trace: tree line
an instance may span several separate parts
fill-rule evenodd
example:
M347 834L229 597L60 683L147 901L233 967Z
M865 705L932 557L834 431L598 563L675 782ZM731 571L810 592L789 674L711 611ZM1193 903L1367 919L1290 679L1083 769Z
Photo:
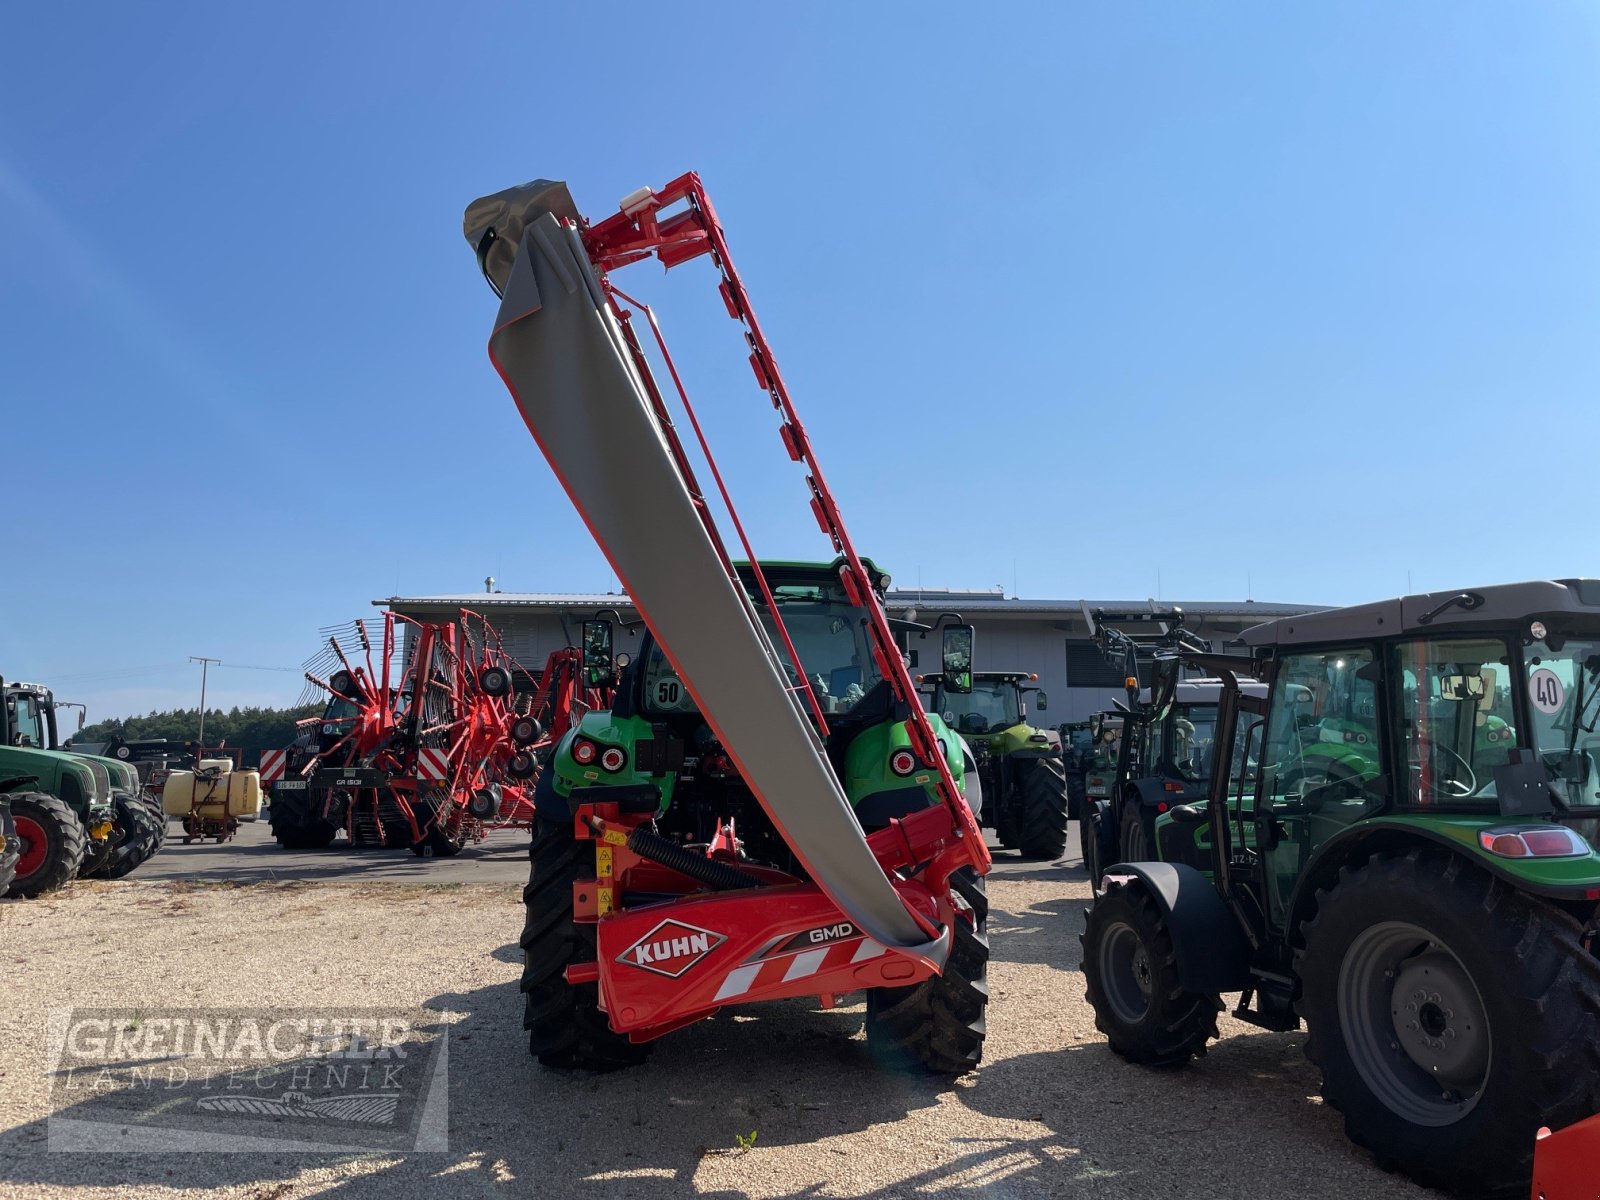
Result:
M281 748L290 744L296 735L295 721L322 714L324 702L290 708L240 707L206 710L204 727L206 745L241 749L243 766L254 767L262 750ZM72 735L73 744L105 743L117 734L127 740L166 739L183 745L195 741L200 735L200 713L198 708L151 711L146 715L97 722Z

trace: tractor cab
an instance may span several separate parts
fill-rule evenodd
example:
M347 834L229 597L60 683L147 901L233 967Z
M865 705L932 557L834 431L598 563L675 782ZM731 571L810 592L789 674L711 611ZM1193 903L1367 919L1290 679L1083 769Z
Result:
M957 694L946 688L943 674L924 675L922 681L933 685L929 701L929 711L939 713L945 722L969 739L998 734L1026 723L1027 695L1036 692L1035 707L1042 711L1047 708L1047 698L1035 685L1038 675L1022 672L973 672L971 691Z
M749 564L737 564L737 570L764 628L779 653L785 673L796 690L809 689L827 719L851 713L872 692L885 690L865 629L865 609L846 595L835 564L778 562L761 564L774 604L769 606ZM698 711L669 659L652 637L643 656L639 697L643 711L668 716ZM874 588L881 594L889 578L867 560ZM789 636L783 639L773 618L774 608Z
M719 742L665 648L647 629L638 655L615 671L609 622L585 622L583 671L586 680L617 681L612 708L585 713L571 733L554 748L553 769L542 773L535 795L541 811L559 810L569 787L649 785L661 792L662 821L697 842L710 842L720 821L732 819L750 854L789 868L792 854L762 811L728 749ZM843 560L832 563L762 562L765 592L748 563L736 563L737 574L803 708L811 711L830 761L864 828L880 828L891 819L938 803L937 776L910 751L905 712L873 656L866 608L848 597L838 573ZM963 743L932 717L949 765L958 781L963 776ZM872 586L881 596L890 578L869 560L864 560Z
M1590 948L1600 921L1600 771L1600 581L1563 579L1427 594L1282 619L1243 632L1244 655L1184 652L1184 659L1215 674L1218 687L1206 803L1175 807L1165 820L1174 837L1159 837L1149 858L1105 867L1083 940L1090 999L1115 1051L1137 1062L1173 1065L1205 1051L1224 993L1240 992L1234 1016L1274 1031L1309 1026L1308 1054L1323 1071L1323 1093L1354 1139L1431 1187L1495 1195L1526 1191L1536 1133L1590 1116L1600 1074L1586 1048L1600 1043L1600 963ZM1200 848L1203 862L1173 851Z
M1047 710L1047 695L1037 687L1037 674L1018 671L970 672L970 690L956 690L943 672L921 676L925 706L971 745L986 800L981 822L994 828L1003 847L1020 851L1025 858L1049 859L1060 857L1066 846L1068 825L1077 817L1059 730L1032 727L1026 720L1029 694L1037 711Z

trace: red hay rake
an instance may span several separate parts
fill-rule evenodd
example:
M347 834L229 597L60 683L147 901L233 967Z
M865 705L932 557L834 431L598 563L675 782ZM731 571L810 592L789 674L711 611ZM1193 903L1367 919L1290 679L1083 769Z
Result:
M463 608L454 622L426 623L393 613L383 614L381 634L362 620L327 631L324 648L306 664L307 700L326 696L325 714L299 722L301 734L293 748L263 758L263 782L278 803L294 789L306 790L305 822L344 831L352 846L409 847L420 856L451 856L498 828L532 828L534 788L548 747L585 711L610 703L606 690L581 685L579 650L565 647L550 654L535 691L516 693L517 678L530 676L507 650L499 632L483 615Z

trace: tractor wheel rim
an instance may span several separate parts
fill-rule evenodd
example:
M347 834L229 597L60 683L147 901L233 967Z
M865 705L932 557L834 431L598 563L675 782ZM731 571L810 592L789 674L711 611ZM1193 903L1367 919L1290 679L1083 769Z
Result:
M46 861L49 847L48 839L42 827L31 817L14 813L15 829L21 845L21 851L16 870L16 879L26 879L39 871Z
M1137 818L1128 825L1127 849L1129 861L1145 861L1148 856L1144 825L1142 820Z
M1153 988L1153 972L1147 947L1137 931L1126 923L1118 922L1108 930L1101 944L1100 959L1101 975L1108 1004L1118 1019L1128 1024L1138 1024L1148 1015Z
M1448 946L1423 929L1405 922L1382 922L1363 931L1349 946L1340 968L1337 990L1338 1013L1350 1059L1374 1096L1398 1116L1419 1126L1444 1127L1460 1121L1476 1106L1486 1086L1492 1065L1492 1034L1483 998L1468 969Z

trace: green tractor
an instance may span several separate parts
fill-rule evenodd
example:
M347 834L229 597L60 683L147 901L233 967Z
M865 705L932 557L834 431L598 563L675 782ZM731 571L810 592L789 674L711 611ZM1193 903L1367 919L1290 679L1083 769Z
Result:
M589 711L556 743L535 787L536 824L526 905L524 992L531 1051L548 1066L612 1069L641 1061L650 1047L610 1031L593 988L566 982L594 928L574 916L574 883L594 868L595 851L574 837L573 812L583 803L632 803L645 793L656 833L689 850L710 845L721 827L737 828L736 862L746 870L767 867L804 876L806 869L742 777L731 750L718 742L673 663L647 628L636 660L612 655L612 626L604 620L584 622L584 676L593 686L617 685L611 709ZM864 607L847 596L840 575L843 557L833 563L761 562L762 573L806 674L803 681L785 651L783 666L794 686L808 685L827 720L824 750L862 829L869 834L940 803L937 772L918 760L907 732L907 712L875 662ZM891 1060L907 1059L930 1070L958 1074L975 1066L981 1053L988 954L980 879L958 884L971 893L975 925L941 978L913 987L868 992L868 1043ZM974 758L934 712L928 718L963 795L975 784ZM775 625L748 563L734 566L769 634L778 642ZM880 601L889 578L869 559L861 560ZM681 867L695 856L681 850L672 860ZM947 649L945 662L954 671L959 663ZM892 622L903 629L927 629L907 622Z
M1072 814L1064 756L1059 731L1034 728L1027 723L1027 696L1034 692L1034 709L1045 712L1048 697L1034 685L1036 674L1003 672L970 672L970 691L959 692L947 686L944 674L924 675L921 682L933 686L927 700L929 711L962 736L973 751L985 798L979 821L994 828L1003 847L1019 851L1023 858L1049 860L1060 858L1065 851Z
M1236 772L1213 766L1206 804L1175 806L1157 822L1156 859L1108 866L1082 938L1088 997L1114 1052L1135 1063L1173 1067L1201 1054L1217 1035L1223 994L1238 993L1234 1017L1273 1031L1307 1028L1306 1054L1322 1073L1322 1098L1343 1115L1347 1134L1381 1162L1431 1186L1477 1197L1526 1196L1539 1127L1562 1128L1600 1110L1600 855L1593 849L1600 822L1600 580L1562 580L1429 594L1284 619L1245 631L1246 655L1179 653L1221 680L1213 754L1242 764ZM1205 861L1183 861L1199 844L1182 829L1206 825ZM1265 684L1266 696L1248 695L1243 683Z
M14 682L5 686L8 695L31 707L36 722L46 727L49 749L70 753L106 771L111 784L114 822L108 853L87 856L80 874L90 878L113 879L125 877L164 847L167 833L167 821L159 795L149 790L139 763L114 753L102 754L90 747L79 747L70 739L62 743L56 712L62 708L78 708L78 730L84 726L85 707L56 700L48 686L32 683Z
M9 787L11 816L22 853L7 895L31 897L63 886L77 876L82 868L109 860L114 822L110 774L104 767L73 755L49 749L49 730L36 705L14 698L0 679L5 694L0 706L0 788Z
M1218 708L1223 686L1219 680L1202 678L1176 679L1176 660L1170 660L1170 669L1160 671L1155 688L1142 691L1136 704L1125 713L1133 733L1119 741L1117 758L1098 789L1099 793L1083 814L1082 831L1085 868L1093 877L1103 865L1117 861L1141 861L1153 856L1152 848L1164 815L1176 807L1202 802L1208 795ZM1238 685L1248 694L1264 696L1266 688L1251 680ZM1197 835L1203 831L1186 827L1186 832Z

